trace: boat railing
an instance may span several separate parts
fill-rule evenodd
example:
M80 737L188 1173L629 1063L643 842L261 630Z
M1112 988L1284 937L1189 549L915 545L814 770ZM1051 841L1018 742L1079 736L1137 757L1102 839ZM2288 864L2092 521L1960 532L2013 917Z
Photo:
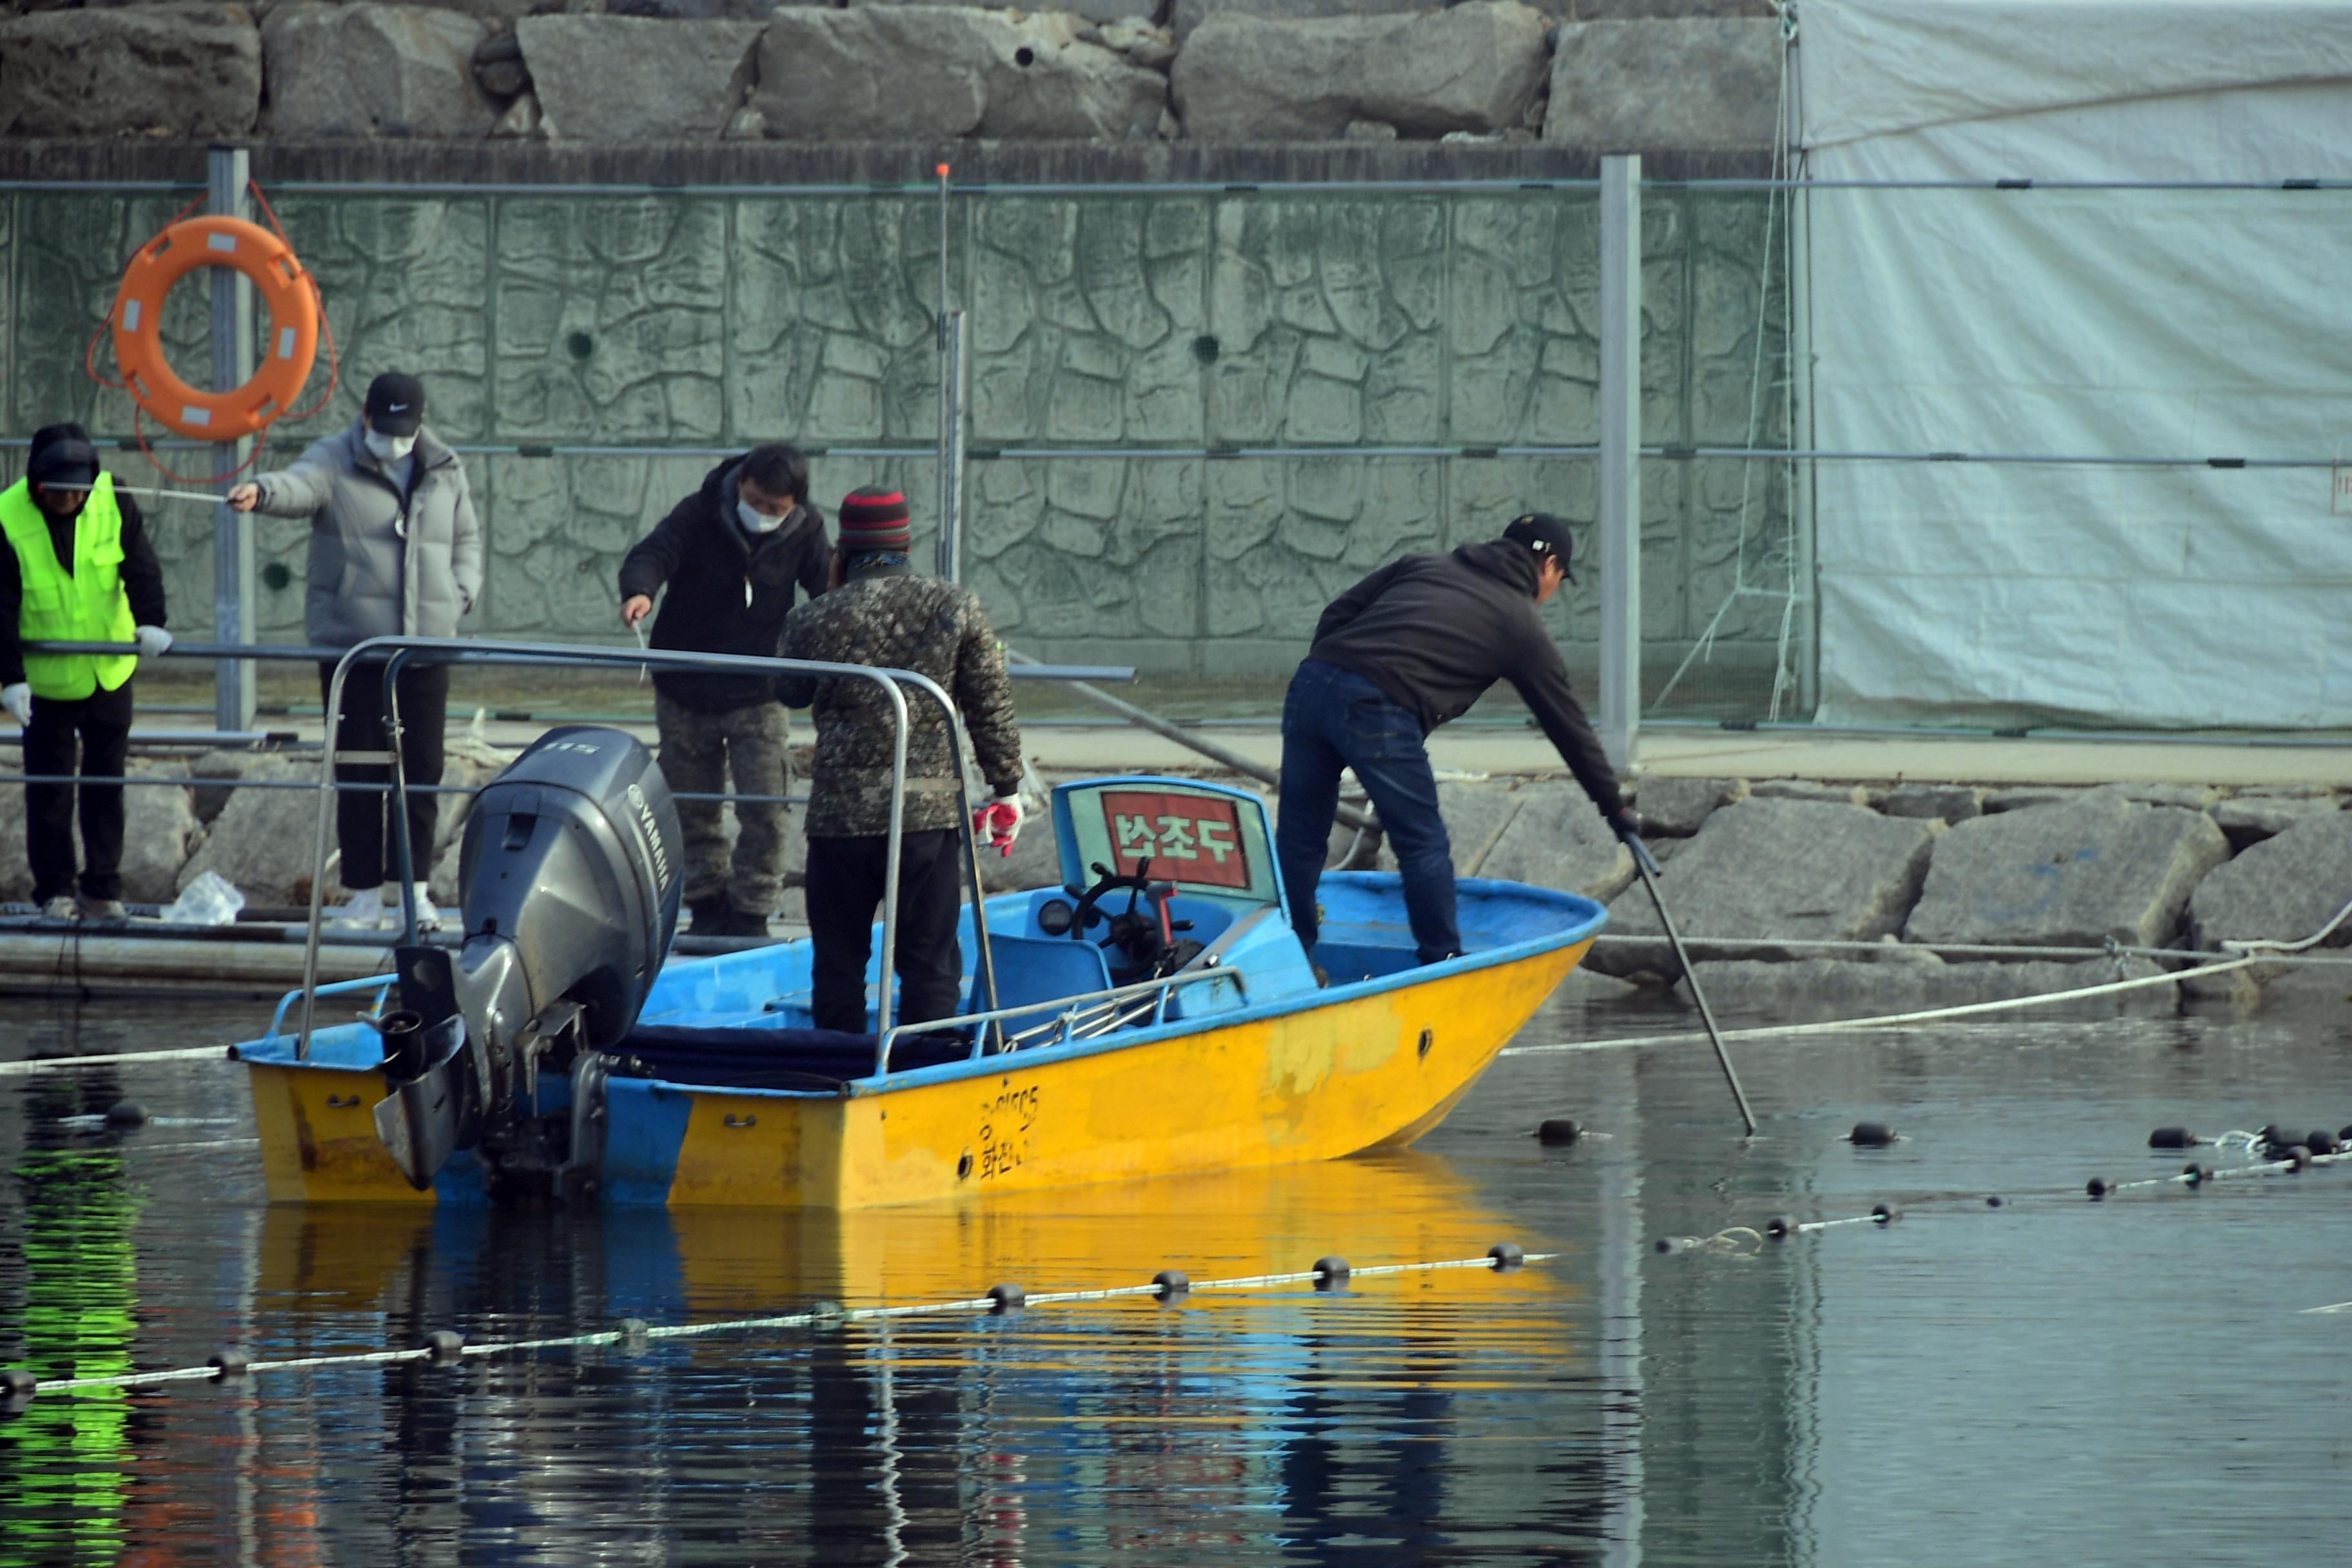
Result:
M974 1030L969 1059L980 1059L991 1037L997 1039L997 1055L1039 1044L1057 1044L1066 1039L1093 1037L1149 1016L1152 1024L1163 1023L1176 989L1203 983L1228 982L1245 997L1247 986L1240 972L1213 965L1092 992L995 1007L964 1016L884 1026L878 1036L874 1077L887 1076L891 1050L899 1037L964 1028ZM1002 1027L1010 1019L1031 1016L1050 1008L1062 1009L1045 1022L1008 1036Z
M380 1013L384 996L399 978L394 974L383 974L331 983L317 988L317 994L325 996L373 989L376 993L375 1006ZM265 1043L281 1037L281 1026L289 1009L304 994L300 989L288 991L278 1003L269 1025L261 1038Z
M870 681L887 697L893 721L890 811L883 880L877 1027L889 1036L906 792L906 756L909 725L905 686L937 702L946 724L966 868L971 878L977 952L976 974L992 1014L998 998L985 914L978 843L973 830L962 739L953 701L937 683L917 671L864 665L656 648L624 648L415 637L371 637L340 654L330 678L324 703L324 745L305 945L301 1026L296 1044L297 1059L306 1059L315 1021L325 881L339 760L388 767L392 787L388 808L392 857L403 890L403 946L415 946L418 938L415 857L407 829L397 679L409 665L502 665L533 667L604 667L732 672L770 678L796 675ZM354 670L363 663L380 668L387 752L341 752L337 743L343 692ZM982 1025L987 1035L1001 1040L1001 1026Z

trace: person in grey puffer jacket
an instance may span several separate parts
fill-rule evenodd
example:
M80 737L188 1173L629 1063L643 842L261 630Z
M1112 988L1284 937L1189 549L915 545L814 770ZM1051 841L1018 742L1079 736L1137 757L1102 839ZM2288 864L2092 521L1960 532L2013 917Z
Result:
M383 635L451 638L478 599L482 581L482 539L466 472L457 455L423 426L425 390L415 377L389 372L371 383L363 413L352 428L313 443L292 467L234 488L226 499L235 510L311 521L305 631L311 645L342 649ZM409 840L417 879L414 890L421 924L438 920L422 885L434 848L438 798L425 788L440 783L449 676L445 666L406 668L397 681ZM354 893L337 922L351 928L397 925L401 889L387 860L386 794L347 790L339 795L337 819L341 882ZM336 746L342 751L387 751L381 674L361 668L346 681ZM387 782L385 768L354 764L337 769L344 782ZM320 665L322 695L334 666Z

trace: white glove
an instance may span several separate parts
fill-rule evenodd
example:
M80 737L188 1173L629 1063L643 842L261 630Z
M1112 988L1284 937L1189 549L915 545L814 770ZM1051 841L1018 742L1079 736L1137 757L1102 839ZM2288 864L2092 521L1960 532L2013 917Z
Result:
M1026 816L1017 791L999 796L991 804L974 814L975 836L985 835L986 840L1003 857L1010 856Z
M20 726L29 726L32 710L32 691L28 683L19 682L0 688L0 706L15 718Z
M140 657L147 658L159 658L173 645L173 634L163 628L150 626L139 626L134 628L135 637L140 648Z

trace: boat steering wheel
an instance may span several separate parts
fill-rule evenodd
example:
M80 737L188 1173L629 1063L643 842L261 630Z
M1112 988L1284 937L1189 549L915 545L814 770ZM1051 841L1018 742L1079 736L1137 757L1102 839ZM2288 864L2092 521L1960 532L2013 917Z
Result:
M1108 930L1097 945L1119 949L1134 965L1149 970L1155 968L1172 945L1152 914L1139 910L1137 904L1147 895L1155 895L1155 903L1174 891L1172 884L1152 882L1148 874L1151 861L1147 857L1133 873L1120 873L1097 862L1090 866L1099 879L1081 894L1072 913L1069 933L1074 940L1085 940L1103 899L1123 888L1130 892L1126 910L1108 918ZM1168 931L1192 929L1190 921L1171 922Z

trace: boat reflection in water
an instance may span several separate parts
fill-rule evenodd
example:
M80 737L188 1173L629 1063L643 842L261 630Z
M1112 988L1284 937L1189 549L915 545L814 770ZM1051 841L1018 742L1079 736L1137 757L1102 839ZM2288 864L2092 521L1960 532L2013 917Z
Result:
M459 1370L413 1363L291 1374L266 1400L315 1456L317 1555L338 1561L389 1517L403 1552L427 1540L560 1552L650 1542L728 1547L757 1561L1100 1562L1108 1552L1182 1547L1223 1562L1356 1560L1375 1542L1388 1563L1455 1554L1482 1542L1505 1560L1548 1561L1597 1545L1604 1489L1586 1258L1507 1273L1475 1268L1360 1279L1336 1293L1298 1286L935 1317L765 1331L469 1361ZM583 1213L272 1206L261 1235L257 1318L280 1324L279 1353L364 1348L455 1326L473 1340L597 1331L630 1315L660 1324L789 1312L821 1299L853 1307L971 1299L1001 1281L1042 1290L1138 1284L1171 1267L1198 1280L1303 1269L1326 1254L1365 1264L1479 1257L1497 1239L1550 1250L1561 1238L1516 1235L1441 1157L1401 1154L867 1212L681 1208Z

